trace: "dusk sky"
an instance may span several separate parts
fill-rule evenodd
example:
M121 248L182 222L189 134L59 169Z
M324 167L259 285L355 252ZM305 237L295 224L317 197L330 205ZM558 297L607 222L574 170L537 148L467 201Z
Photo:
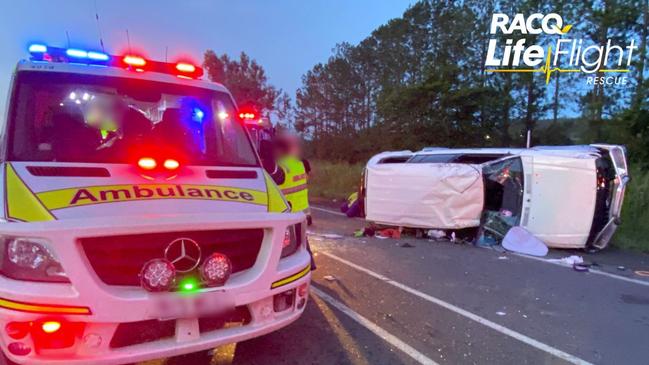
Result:
M192 57L199 63L206 49L235 56L244 51L263 65L272 84L287 91L292 97L301 83L300 77L317 63L326 61L336 43L345 41L355 44L370 34L375 28L393 18L400 16L414 0L317 0L235 1L201 0L171 1L167 0L149 1L115 0L41 0L19 1L0 0L3 4L0 14L0 104L3 111L10 74L17 61L28 56L26 49L28 44L35 41L58 46L67 46L66 30L70 37L70 46L100 50L99 31L95 17L95 3L99 13L101 31L107 53L118 53L127 50L126 28L129 30L132 48L140 50L153 59L164 60L166 46L170 61L181 55Z

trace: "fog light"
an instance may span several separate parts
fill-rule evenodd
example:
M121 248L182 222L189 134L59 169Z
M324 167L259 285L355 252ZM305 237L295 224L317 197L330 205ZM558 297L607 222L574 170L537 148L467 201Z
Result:
M269 318L272 314L272 310L270 306L268 305L264 305L260 310L260 314L262 318L266 319Z
M295 291L296 290L292 289L273 296L273 308L275 312L281 312L293 307L295 296Z
M145 263L140 274L140 279L142 287L149 291L153 291L153 292L170 290L169 289L174 282L176 273L175 269L172 263L164 259L154 259Z
M53 333L57 331L61 328L61 323L56 321L48 321L43 323L41 327L42 327L43 332L48 333Z
M30 353L31 352L31 348L25 344L20 342L13 342L8 345L8 350L13 354L19 356L24 356Z
M21 339L25 337L29 332L30 328L29 323L25 322L11 322L6 325L5 330L8 336L14 339Z
M214 253L205 260L200 270L203 281L209 286L221 286L227 281L231 274L232 270L232 265L230 260L226 255L219 253Z

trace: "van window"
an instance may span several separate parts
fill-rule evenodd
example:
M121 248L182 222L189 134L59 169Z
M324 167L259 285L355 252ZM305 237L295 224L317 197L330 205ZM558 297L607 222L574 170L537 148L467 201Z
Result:
M74 74L37 72L21 72L18 76L17 87L13 102L15 106L10 118L9 133L9 159L17 161L40 161L106 163L130 163L142 156L174 158L188 165L216 165L257 166L257 158L243 126L235 118L234 106L228 94L206 89L146 80Z
M379 161L378 164L386 164L399 163L403 163L407 162L410 157L409 155L405 156L393 156L384 158Z
M459 155L455 154L424 154L420 155L415 155L407 162L412 163L449 163L453 161Z
M464 154L457 157L453 162L457 163L468 164L481 164L499 159L506 155L500 154Z

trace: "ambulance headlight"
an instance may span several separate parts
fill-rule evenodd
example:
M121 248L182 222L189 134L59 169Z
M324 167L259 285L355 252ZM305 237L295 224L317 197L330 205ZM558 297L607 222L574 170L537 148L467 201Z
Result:
M11 237L6 237L2 239L2 244L0 254L2 255L1 264L1 273L5 276L13 279L33 281L52 282L69 282L68 278L59 261L48 247L47 240L35 238Z

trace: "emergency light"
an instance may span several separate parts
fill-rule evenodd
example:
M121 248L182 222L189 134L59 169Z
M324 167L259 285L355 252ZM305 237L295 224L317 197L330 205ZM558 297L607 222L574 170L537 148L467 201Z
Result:
M34 61L61 63L85 64L95 66L103 66L124 68L138 72L149 71L174 75L178 77L190 79L199 79L204 73L202 68L186 61L175 63L160 62L146 59L138 55L132 54L126 54L122 56L108 54L100 51L75 48L67 48L55 47L39 43L29 45L28 50L31 56L30 59Z
M248 119L246 120L256 119L256 115L254 113L250 112L242 112L238 114L241 119Z
M146 61L144 58L137 56L131 55L128 55L124 56L123 61L126 65L133 66L142 67L146 65Z

